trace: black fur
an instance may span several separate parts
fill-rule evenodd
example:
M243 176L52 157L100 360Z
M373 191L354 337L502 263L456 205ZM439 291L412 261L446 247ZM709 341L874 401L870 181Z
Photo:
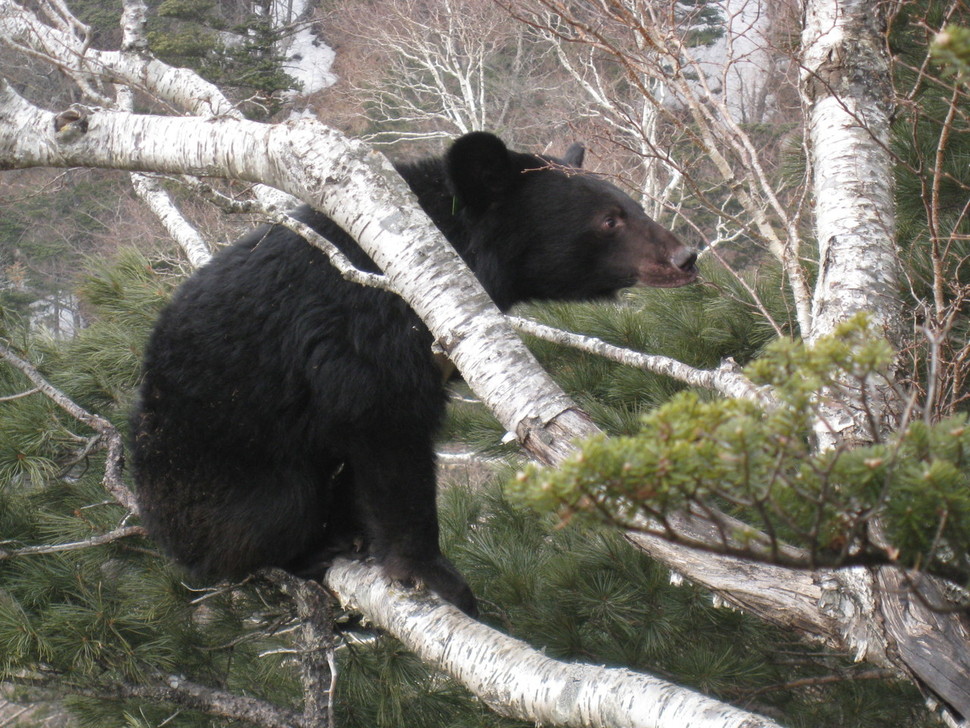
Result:
M475 600L462 577L439 551L432 438L444 414L445 396L428 329L398 296L345 282L322 254L287 229L263 226L220 253L182 286L160 317L147 348L140 400L132 415L133 459L141 515L149 532L167 552L198 575L234 578L269 564L318 577L336 552L351 552L363 542L392 578L421 582L468 613L474 613ZM425 210L503 309L526 299L583 299L609 295L636 283L664 286L682 285L695 279L694 255L617 188L596 177L556 166L558 161L511 152L493 135L474 133L458 139L446 156L398 166ZM334 242L360 269L378 270L366 254L325 215L303 207L295 215ZM581 163L583 148L574 144L563 161Z

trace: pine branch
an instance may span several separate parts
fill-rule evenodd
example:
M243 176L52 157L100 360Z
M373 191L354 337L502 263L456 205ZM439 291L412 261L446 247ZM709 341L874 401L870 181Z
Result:
M809 688L830 684L841 684L853 681L878 680L889 680L895 676L891 671L878 669L861 672L843 672L815 677L805 678L767 686L744 693L745 699L749 701L758 696L777 691L791 691L796 689Z
M134 496L123 482L121 475L124 448L122 437L115 427L105 418L88 412L47 381L33 365L17 356L9 347L0 342L0 359L6 360L9 364L23 373L36 387L68 414L97 432L106 445L107 455L103 484L115 499L128 510L134 512L136 508Z
M99 416L90 414L52 385L40 374L38 370L25 360L19 357L9 348L4 344L0 342L0 356L30 379L37 389L46 395L67 413L92 429L100 432L106 427L111 427L110 423Z

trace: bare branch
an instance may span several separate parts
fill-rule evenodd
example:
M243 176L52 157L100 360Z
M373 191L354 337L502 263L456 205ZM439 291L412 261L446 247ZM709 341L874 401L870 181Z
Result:
M669 376L687 384L717 391L725 396L749 399L767 407L775 406L776 401L767 389L755 387L741 372L734 360L725 360L717 370L700 370L668 357L647 354L612 345L594 337L579 335L544 325L534 321L514 316L508 316L511 325L519 331L550 342L572 347L630 366Z
M107 459L105 475L103 481L106 488L120 504L133 513L136 509L134 496L124 484L121 475L121 464L123 457L123 444L121 435L111 423L100 416L89 413L48 382L33 365L17 356L6 344L0 342L0 357L22 373L43 393L68 414L99 433L107 448Z
M40 389L35 387L29 390L16 394L0 397L0 402L5 402L12 401L30 396L41 391Z
M145 530L140 526L122 526L106 533L76 542L22 547L14 550L0 549L0 561L11 558L23 556L64 552L77 550L106 544L132 536L145 536Z
M253 723L264 728L303 728L301 717L298 713L262 700L237 695L198 684L175 675L168 676L156 675L153 682L146 684L116 683L90 687L79 685L52 675L15 676L8 680L14 684L43 688L52 688L72 694L106 700L132 700L171 704L187 709L225 718Z
M319 582L300 579L279 569L269 569L262 572L295 602L299 622L298 643L304 694L303 728L334 728L334 701L337 675L334 655L335 649L333 629L332 597Z

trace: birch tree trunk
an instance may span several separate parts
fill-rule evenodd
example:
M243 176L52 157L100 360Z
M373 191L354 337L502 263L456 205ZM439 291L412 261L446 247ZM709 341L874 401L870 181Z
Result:
M899 289L901 278L896 243L893 165L889 145L892 90L889 53L886 44L888 4L856 0L807 0L802 38L802 88L811 157L819 267L813 298L811 327L806 338L811 341L832 332L838 324L863 311L898 349L902 342L903 307ZM829 593L821 598L840 624L857 657L896 667L945 701L951 721L970 716L970 633L962 619L948 611L943 587L927 577L908 577L900 568L853 568L816 576L816 585ZM898 398L891 382L880 383L851 383L837 397L823 391L816 433L820 449L853 447L880 440L897 425Z
M899 293L900 275L895 240L893 167L888 146L892 91L888 50L885 46L886 5L865 0L811 0L807 3L803 36L803 61L802 84L811 156L819 269L813 298L811 326L805 338L813 342L859 312L867 312L895 346L901 345L902 302ZM890 429L893 391L886 386L875 392L859 392L856 402L827 400L817 432L821 449L870 443L873 436L866 420L865 404L870 406L886 430Z

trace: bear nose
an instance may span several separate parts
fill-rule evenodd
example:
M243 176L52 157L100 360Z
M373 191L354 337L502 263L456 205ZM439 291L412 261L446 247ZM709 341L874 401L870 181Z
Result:
M686 272L692 270L696 262L698 256L696 251L691 248L682 247L671 256L671 263L679 269Z

